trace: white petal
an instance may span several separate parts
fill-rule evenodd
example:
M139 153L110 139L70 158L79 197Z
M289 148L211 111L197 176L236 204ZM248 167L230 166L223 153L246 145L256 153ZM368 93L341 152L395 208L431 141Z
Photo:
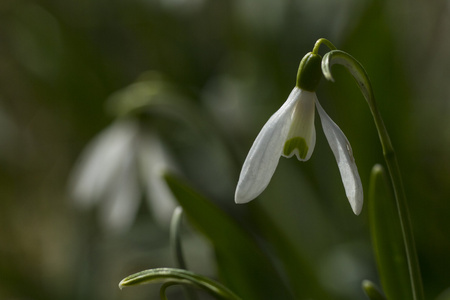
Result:
M136 123L126 120L115 122L103 131L85 148L72 173L69 184L71 192L77 204L83 207L87 207L98 202L101 199L114 183L114 176L122 167L122 158L129 155L133 152L133 140L136 135Z
M258 135L251 148L243 165L235 194L235 203L245 203L250 201L257 197L267 186L278 164L291 123L293 110L300 96L303 91L295 87L292 91L287 100L276 113L271 116Z
M282 155L288 158L292 157L295 154L298 160L303 161L307 161L311 156L315 146L316 136L314 122L316 96L315 92L302 91L296 104L294 110L291 124L288 135L285 142Z
M316 104L321 120L322 126L329 144L336 159L340 172L346 193L346 194L354 213L358 216L361 211L363 203L363 190L362 185L350 144L344 134L325 112L318 101Z
M128 231L132 225L137 213L139 207L141 196L137 176L135 156L129 154L121 158L120 162L121 166L114 175L114 181L108 189L107 194L105 195L100 207L100 219L104 227L109 233L118 234Z
M138 153L142 183L145 189L147 198L148 205L155 220L159 225L168 228L170 224L171 217L176 206L176 201L166 182L163 178L163 174L168 171L176 172L172 162L168 156L161 141L157 135L151 132L149 132L141 137L142 139L138 146Z

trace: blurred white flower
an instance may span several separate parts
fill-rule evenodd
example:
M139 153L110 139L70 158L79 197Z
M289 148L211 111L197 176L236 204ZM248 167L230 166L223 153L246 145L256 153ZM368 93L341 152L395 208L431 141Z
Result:
M100 221L105 228L113 232L123 232L130 228L134 220L143 195L148 199L148 203L155 220L161 225L169 226L171 214L175 206L174 199L162 177L162 173L173 168L161 142L155 134L143 132L135 121L129 120L119 120L103 131L86 147L74 169L70 182L70 191L76 203L83 208L90 208L98 204L100 211Z
M251 201L262 193L269 183L278 164L280 156L291 157L295 155L299 161L307 161L311 156L315 146L316 136L314 123L315 111L315 105L317 107L325 135L337 161L347 197L354 213L358 215L362 209L363 199L363 191L361 182L350 145L344 134L325 112L319 103L314 90L319 81L309 82L305 81L304 77L299 76L297 85L292 91L287 100L281 107L268 121L259 133L248 154L241 171L235 194L235 203L245 203ZM314 87L308 90L300 88L302 81ZM302 68L301 62L299 74L301 74Z

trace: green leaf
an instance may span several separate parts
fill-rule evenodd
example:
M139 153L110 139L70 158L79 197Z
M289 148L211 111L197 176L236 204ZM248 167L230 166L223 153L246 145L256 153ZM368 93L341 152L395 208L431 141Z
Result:
M317 299L324 300L332 298L326 291L320 282L316 269L312 265L310 260L294 244L291 239L287 237L285 232L271 218L269 214L259 205L253 204L252 216L263 236L273 248L282 265L284 271L293 289L296 299Z
M186 263L184 258L183 253L181 242L181 236L180 229L183 212L183 209L179 206L175 208L172 216L170 230L170 235L171 247L172 247L176 263L178 268L183 269L187 269Z
M234 291L244 299L289 299L293 298L270 260L262 251L252 237L227 214L177 178L171 175L165 175L165 179L174 195L192 224L211 241L215 250L219 274L224 284Z
M364 291L370 300L386 300L386 298L380 291L376 285L372 282L368 280L364 280L362 283L362 287Z
M184 270L172 268L157 268L143 271L133 274L123 279L119 284L120 288L136 285L154 283L182 284L184 285L188 284L200 288L221 299L236 300L240 300L240 298L224 286L217 282L203 276ZM163 285L163 292L167 286L168 285Z
M450 287L449 287L440 294L439 295L436 299L437 300L450 300Z
M184 258L182 246L181 235L180 229L182 220L183 212L183 207L177 206L173 212L171 221L170 232L170 242L172 250L173 251L176 264L179 269L188 269ZM197 298L196 294L189 288L185 287L184 291L186 299L191 300L196 300ZM165 295L165 291L166 287L161 287L161 295ZM168 283L167 287L171 285Z
M395 300L413 299L411 281L409 274L406 253L401 228L399 216L397 212L396 203L392 192L387 180L385 171L381 165L375 165L372 170L370 183L368 205L369 218L372 241L378 269L383 289L388 299Z

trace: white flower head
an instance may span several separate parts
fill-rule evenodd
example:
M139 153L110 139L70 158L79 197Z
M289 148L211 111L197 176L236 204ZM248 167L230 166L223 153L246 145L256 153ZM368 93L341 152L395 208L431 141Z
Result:
M307 161L311 156L315 146L316 136L314 122L316 105L319 114L324 132L330 146L338 164L346 194L354 213L358 215L361 211L363 202L363 189L357 169L350 144L344 134L326 113L318 102L315 91L322 75L320 67L321 58L318 54L308 53L301 61L297 78L297 84L290 94L287 100L276 113L271 116L258 135L249 152L242 168L235 194L235 203L245 203L254 199L262 193L269 183L275 171L281 156L289 158L295 155L299 161Z
M165 150L161 141L157 135L151 132L143 132L137 121L129 119L119 119L102 132L86 147L74 169L70 181L70 192L77 206L86 209L98 205L101 225L111 233L123 233L130 229L136 217L143 194L148 201L149 207L156 222L163 227L169 227L172 213L176 202L162 176L164 172L170 170L174 171L175 167Z

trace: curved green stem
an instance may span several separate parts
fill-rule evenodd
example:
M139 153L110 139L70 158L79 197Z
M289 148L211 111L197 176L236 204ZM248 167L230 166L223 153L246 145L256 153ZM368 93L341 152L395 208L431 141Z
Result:
M340 64L346 67L355 79L368 104L375 122L379 137L383 150L384 157L386 162L391 179L396 201L407 259L413 297L414 300L420 300L424 299L422 283L419 265L417 257L407 203L398 163L395 152L380 113L377 108L373 92L370 81L366 72L362 66L357 60L347 53L339 50L332 50L323 56L322 65L322 70L326 79L334 81L331 72L331 66L334 64Z
M220 283L203 276L184 270L172 268L157 268L139 272L131 275L123 279L119 284L120 289L121 288L135 285L162 282L163 284L163 293L167 287L174 284L193 285L210 293L219 299L234 300L241 300L241 298L239 297L226 287Z
M318 54L319 49L321 45L321 44L325 44L330 50L336 50L337 48L328 40L324 38L319 38L321 39L317 40L312 51L313 54Z
M167 296L166 295L166 289L171 286L178 284L174 282L167 282L163 284L160 289L160 296L161 300L168 300Z

